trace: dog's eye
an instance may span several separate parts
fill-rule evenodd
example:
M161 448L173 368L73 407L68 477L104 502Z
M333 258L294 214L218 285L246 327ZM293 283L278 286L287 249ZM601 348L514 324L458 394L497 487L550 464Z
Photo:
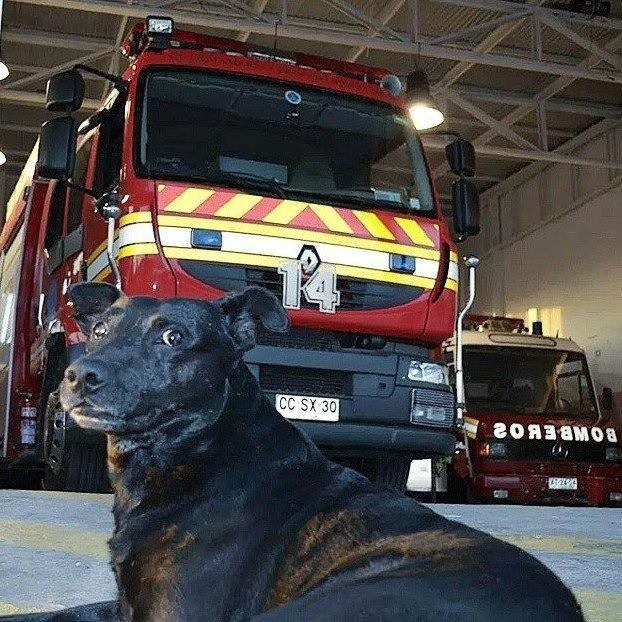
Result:
M183 335L179 330L173 329L168 329L163 332L162 337L162 341L167 345L173 347L178 345L183 339Z
M92 329L92 335L94 339L100 339L107 334L107 326L105 322L97 322Z

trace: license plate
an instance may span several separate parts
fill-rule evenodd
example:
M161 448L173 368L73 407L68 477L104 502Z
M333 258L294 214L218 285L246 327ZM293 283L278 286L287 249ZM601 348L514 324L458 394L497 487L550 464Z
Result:
M568 478L550 477L548 480L548 485L549 489L554 490L577 490L577 478Z
M275 405L278 412L286 418L319 421L339 421L340 400L335 398L277 394L275 400Z

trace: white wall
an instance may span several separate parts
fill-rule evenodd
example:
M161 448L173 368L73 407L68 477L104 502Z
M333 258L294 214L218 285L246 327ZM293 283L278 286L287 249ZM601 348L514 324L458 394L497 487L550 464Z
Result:
M474 311L524 317L530 307L562 307L563 335L570 337L585 348L598 386L610 386L617 392L622 392L622 170L574 168L562 164L537 168L531 176L522 175L515 183L504 183L487 194L483 199L482 233L470 246L483 260L478 275L478 294ZM589 142L576 151L586 157L622 161L622 128L617 128Z

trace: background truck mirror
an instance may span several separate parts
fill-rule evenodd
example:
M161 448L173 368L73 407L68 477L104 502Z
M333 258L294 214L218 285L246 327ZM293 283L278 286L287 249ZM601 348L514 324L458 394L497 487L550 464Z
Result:
M475 173L475 153L474 146L468 140L458 137L445 147L446 158L453 173L460 176L472 177Z
M85 83L83 78L78 70L74 69L57 74L48 80L46 91L46 107L48 111L65 113L74 112L81 108L83 101L85 89Z
M38 150L37 173L41 178L64 180L71 178L74 169L77 137L77 123L72 117L60 117L48 121L42 124Z
M601 403L603 410L610 413L613 409L613 393L612 389L608 387L604 387L602 390Z
M454 215L454 227L456 234L463 238L469 236L473 236L478 234L480 230L480 217L479 194L475 184L467 179L462 178L455 181L452 188Z

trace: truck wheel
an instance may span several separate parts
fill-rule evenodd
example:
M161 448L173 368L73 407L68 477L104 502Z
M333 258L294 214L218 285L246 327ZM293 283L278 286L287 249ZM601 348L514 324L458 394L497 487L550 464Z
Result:
M106 492L109 488L106 459L106 448L104 444L82 442L66 437L66 420L67 416L60 404L59 393L57 389L49 394L44 415L43 428L43 443L44 469L43 484L46 489L51 490L86 492Z
M411 459L406 457L388 457L375 459L372 465L372 480L401 492L405 492L411 463Z

